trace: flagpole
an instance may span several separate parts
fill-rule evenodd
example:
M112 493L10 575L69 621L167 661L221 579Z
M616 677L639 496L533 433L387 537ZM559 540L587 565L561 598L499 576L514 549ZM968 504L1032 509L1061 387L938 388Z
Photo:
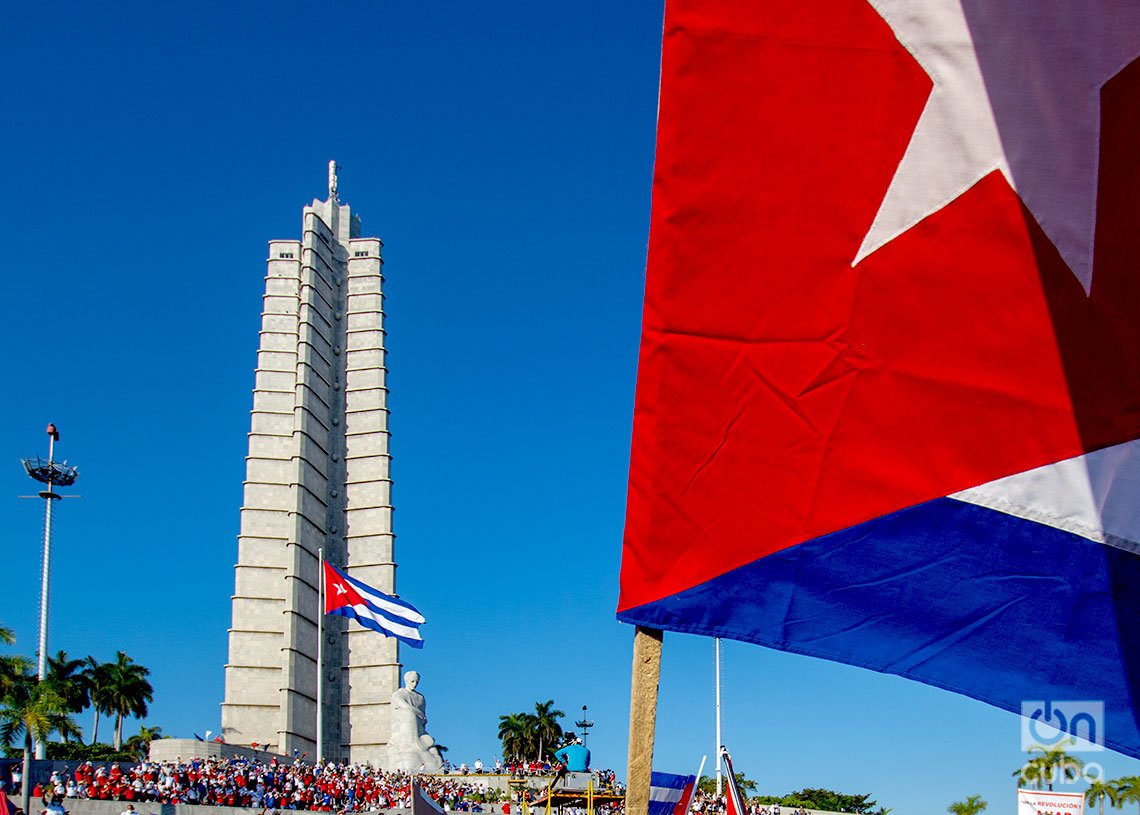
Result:
M636 626L634 638L626 799L625 815L647 815L649 802L663 634L661 630Z
M689 806L687 806L684 815L687 815L691 808L692 801L698 790L701 779L703 776L703 772L707 759L707 755L703 755L699 768L694 781L692 793L689 799Z
M703 755L701 760L696 778L695 785L699 785L700 780L703 776L703 770L705 765L707 761L707 755Z
M317 643L316 728L316 750L315 763L319 763L323 757L323 648L324 590L324 571L323 548L318 548L318 639Z
M715 734L717 755L722 749L721 694L721 639L717 636L714 641L715 677ZM719 798L722 793L722 774L721 763L718 758L716 765L716 794Z

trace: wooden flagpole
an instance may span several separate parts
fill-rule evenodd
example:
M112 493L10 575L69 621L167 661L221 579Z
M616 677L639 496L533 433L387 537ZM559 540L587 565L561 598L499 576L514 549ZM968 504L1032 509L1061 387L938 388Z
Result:
M637 626L634 635L628 762L627 767L627 789L625 815L647 815L652 767L663 634L661 630Z

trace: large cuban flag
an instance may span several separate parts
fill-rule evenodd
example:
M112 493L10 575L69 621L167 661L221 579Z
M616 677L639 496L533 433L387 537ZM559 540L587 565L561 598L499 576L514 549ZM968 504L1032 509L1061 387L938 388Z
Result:
M1107 746L1140 756L1140 259L1140 1L1123 0L667 0L652 220L618 617L644 626L733 638L898 674L1019 711L1022 700L1105 700Z
M415 607L405 601L375 589L343 572L324 561L324 585L325 613L347 617L355 620L363 626L386 636L393 637L414 648L423 648L423 640L419 628L426 620Z

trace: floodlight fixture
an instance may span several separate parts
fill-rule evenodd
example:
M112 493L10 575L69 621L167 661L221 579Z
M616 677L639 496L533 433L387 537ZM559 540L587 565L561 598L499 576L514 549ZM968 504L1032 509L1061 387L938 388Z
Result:
M575 722L575 726L581 730L583 734L583 744L588 746L588 741L589 729L595 726L595 722L589 719L587 713L587 705L582 705L582 719Z

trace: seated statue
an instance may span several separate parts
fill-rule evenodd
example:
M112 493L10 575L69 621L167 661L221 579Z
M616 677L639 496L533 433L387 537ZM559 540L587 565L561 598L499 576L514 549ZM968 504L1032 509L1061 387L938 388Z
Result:
M387 769L429 773L436 773L442 768L443 762L434 740L425 730L426 720L426 704L424 696L416 690L420 677L416 671L408 671L404 677L405 687L396 690L391 697L391 729L388 750Z

